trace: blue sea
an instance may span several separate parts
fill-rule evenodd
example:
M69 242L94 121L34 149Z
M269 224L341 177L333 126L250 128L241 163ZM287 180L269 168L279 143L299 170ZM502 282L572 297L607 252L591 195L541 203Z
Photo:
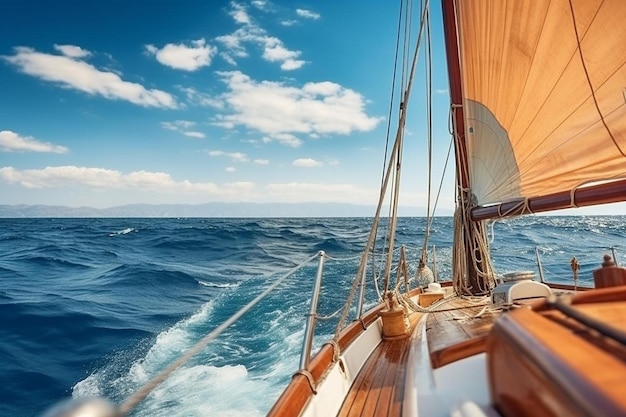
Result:
M363 218L285 219L137 219L0 219L0 416L39 416L55 403L71 397L99 395L119 403L213 329L292 268L323 249L327 254L319 313L327 316L340 308L354 278L371 220ZM270 296L161 385L131 413L136 416L262 416L267 412L298 366L305 321L317 265L313 262L278 287ZM532 217L496 222L490 230L492 253L497 273L536 269L535 248L540 252L546 280L572 284L570 261L575 255L581 265L579 284L591 285L591 272L600 265L603 255L613 247L621 264L626 263L626 217ZM440 280L449 277L452 239L452 218L435 218L429 243L435 247ZM396 239L406 246L414 268L423 240L426 223L424 218L401 218ZM318 346L335 331L333 321L321 322L314 346ZM368 282L371 306L374 301L372 284ZM381 236L378 247L385 245Z

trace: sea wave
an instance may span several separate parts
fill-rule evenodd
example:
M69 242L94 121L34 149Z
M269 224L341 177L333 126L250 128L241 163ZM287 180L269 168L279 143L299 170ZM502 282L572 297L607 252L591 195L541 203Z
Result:
M142 384L292 268L321 250L327 252L319 315L330 315L341 307L358 269L358 257L368 235L369 219L0 219L0 272L3 284L0 294L0 358L0 409L0 415L23 416L38 415L72 389L75 396L102 394L119 403ZM262 302L163 384L140 406L135 415L264 415L298 366L308 302L317 267L315 261L282 284ZM495 223L492 253L497 273L534 269L536 247L548 281L572 283L571 260L575 255L581 264L579 283L587 282L612 245L621 264L626 264L626 238L623 233L625 217L527 217ZM436 218L431 228L429 260L433 259L432 245L436 246L437 267L441 280L450 277L452 247L451 218ZM424 219L402 218L396 242L406 246L410 262L410 275L414 275L426 228ZM334 332L334 322L320 322L314 348ZM371 305L377 295L370 281L366 287ZM376 248L385 246L384 236L378 235Z

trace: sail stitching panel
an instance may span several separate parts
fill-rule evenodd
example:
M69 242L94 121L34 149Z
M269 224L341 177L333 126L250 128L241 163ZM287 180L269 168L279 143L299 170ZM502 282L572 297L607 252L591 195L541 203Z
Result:
M622 156L626 157L626 155L617 142L614 136L606 122L603 114L600 108L596 97L596 93L593 87L587 68L583 54L581 43L576 23L576 19L574 11L574 7L571 0L569 0L573 26L577 41L579 54L582 66L590 88L592 98L601 120L608 134L618 150L622 155ZM596 10L596 16L599 11L601 6Z
M567 72L563 70L557 79L556 79L554 84L550 91L546 96L541 106L538 106L534 116L528 124L525 130L521 132L517 141L523 140L527 133L532 127L535 121L540 115L546 104L548 104L553 94L559 86L559 84ZM582 100L580 105L572 110L570 114L569 114L547 134L541 139L543 140L537 142L534 148L533 152L528 152L527 157L519 160L519 165L523 165L526 161L536 150L540 149L545 142L556 131L574 114L585 104ZM574 50L565 68L568 68L573 61L576 55ZM551 153L545 153L544 158L548 157ZM548 16L549 12L546 15L546 21ZM538 162L544 159L543 158L537 161Z
M520 105L522 101L521 99L525 94L527 90L530 73L528 73L523 87L522 88L522 92L518 100L517 105L513 113L512 120L515 120L520 109ZM534 52L531 59L530 63L529 68L533 67L537 53L538 46L541 41L541 35L537 37L537 41L534 46ZM548 18L549 12L549 7L545 13L543 21L541 25L540 33L543 33ZM522 131L522 135L520 135L520 139L526 133ZM546 96L546 101L548 99Z

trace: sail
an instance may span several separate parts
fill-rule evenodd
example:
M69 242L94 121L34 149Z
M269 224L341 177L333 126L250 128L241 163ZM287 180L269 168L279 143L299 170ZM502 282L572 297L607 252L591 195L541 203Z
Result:
M626 0L456 0L456 11L468 165L470 187L477 205L486 205L569 191L585 184L626 178L626 23Z

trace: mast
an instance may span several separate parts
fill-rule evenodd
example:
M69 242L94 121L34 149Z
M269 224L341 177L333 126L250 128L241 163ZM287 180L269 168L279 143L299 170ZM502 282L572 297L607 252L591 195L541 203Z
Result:
M464 252L466 271L457 271L457 273L466 274L468 287L472 293L477 293L486 287L484 280L479 271L485 271L484 265L487 261L488 254L483 254L478 248L478 234L484 233L484 225L479 221L472 227L464 227L472 222L469 211L472 198L469 180L465 131L465 123L463 107L463 98L455 6L455 0L442 0L443 21L449 82L450 86L451 109L453 124L453 129L457 172L456 176L458 195L457 210L461 210L461 220L464 226L462 236Z

